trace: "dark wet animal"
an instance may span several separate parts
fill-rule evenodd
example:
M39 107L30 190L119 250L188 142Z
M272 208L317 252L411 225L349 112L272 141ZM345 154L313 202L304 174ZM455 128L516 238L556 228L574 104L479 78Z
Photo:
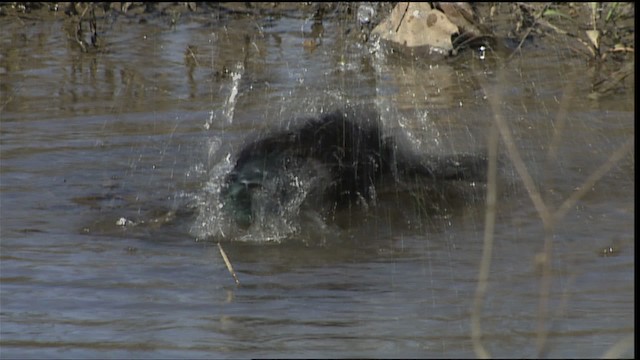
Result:
M258 204L272 203L267 210L278 216L284 207L302 206L312 200L315 208L334 209L369 204L375 201L377 189L382 187L399 186L419 179L424 182L448 181L457 180L481 181L485 179L486 162L484 156L468 155L452 155L444 157L434 157L422 156L403 149L390 137L383 135L377 115L364 115L346 111L337 111L306 120L297 128L267 135L246 145L237 156L234 168L227 176L221 192L223 207L241 227L247 227L255 220Z

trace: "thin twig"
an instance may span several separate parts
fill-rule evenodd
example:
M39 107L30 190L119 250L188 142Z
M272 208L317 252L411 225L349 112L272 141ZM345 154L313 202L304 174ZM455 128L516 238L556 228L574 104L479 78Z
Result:
M521 179L536 209L544 224L549 224L551 220L551 214L547 208L533 180L526 167L518 150L508 125L501 112L497 99L498 94L494 93L492 94L487 94L490 105L494 114L494 119L507 150L507 155L515 167L517 172Z
M616 359L626 357L627 354L633 354L628 352L634 347L634 341L635 335L628 335L621 339L615 344L608 349L602 356L603 359Z
M494 231L496 214L497 192L497 154L499 135L495 122L491 129L488 141L488 168L486 208L482 259L480 265L477 285L471 315L471 335L473 347L475 354L478 358L490 358L491 356L482 343L481 334L481 313L488 286L489 273L492 256Z
M544 5L544 6L534 18L534 22L533 23L527 30L523 36L519 44L518 45L511 54L507 57L506 62L509 62L518 50L519 51L524 42L535 26L546 10L548 8L549 4L548 3Z
M539 315L537 344L538 352L541 353L545 347L547 335L546 328L547 306L547 299L543 299L544 295L548 297L550 292L551 256L554 223L553 218L533 180L516 146L508 124L504 118L499 105L500 94L495 86L491 92L484 90L494 116L494 125L498 130L506 149L507 155L515 167L518 174L521 179L536 210L542 221L545 230L544 249L543 276L540 285L540 290ZM499 75L497 81L499 84L503 83L504 75L504 69ZM475 352L479 356L488 356L488 354Z
M594 186L597 181L609 172L609 170L625 156L629 151L633 150L635 138L633 136L628 140L610 156L608 160L589 176L581 186L568 197L554 213L554 217L556 221L562 219L571 208Z
M407 2L407 5L397 26L395 31L396 33L398 32L401 25L406 14L408 10L408 8L410 4L410 2Z
M544 358L548 349L547 344L548 333L547 326L547 321L549 312L548 305L551 292L551 261L553 246L553 241L554 223L544 225L545 235L543 249L541 260L542 274L540 281L538 308L537 336L536 340L537 356L540 358Z
M240 285L239 279L238 278L227 256L220 243L218 241L217 245L222 257L229 272L232 276L236 284L236 285Z

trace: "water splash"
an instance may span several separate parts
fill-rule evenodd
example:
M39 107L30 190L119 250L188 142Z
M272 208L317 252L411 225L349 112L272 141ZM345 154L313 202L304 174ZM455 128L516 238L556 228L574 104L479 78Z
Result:
M206 120L204 125L203 126L205 130L209 130L212 124L215 117L214 114L215 114L214 110L211 110L209 113L209 118Z
M328 183L327 175L311 160L287 170L283 170L263 180L260 191L252 192L252 215L254 219L248 229L241 229L230 212L224 207L223 190L227 176L235 166L230 153L213 166L201 191L193 196L198 215L190 231L198 240L211 239L229 239L238 241L262 243L267 242L281 242L303 231L304 224L307 220L314 223L317 228L327 228L318 209L308 203L314 203L314 196L321 194Z
M228 161L222 161L215 165L208 175L208 179L205 183L200 192L193 195L194 205L197 211L197 217L191 229L191 233L199 240L217 236L226 237L231 231L231 225L224 215L221 204L220 193L223 182L223 177L232 169L233 165Z
M226 101L224 105L223 115L229 125L233 122L234 112L236 104L239 86L241 80L245 70L243 64L239 62L236 65L236 70L231 73L231 81L232 79L231 90L229 96Z

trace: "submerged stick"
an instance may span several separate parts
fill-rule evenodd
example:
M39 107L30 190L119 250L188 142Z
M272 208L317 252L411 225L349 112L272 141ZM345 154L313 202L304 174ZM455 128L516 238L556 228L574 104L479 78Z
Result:
M239 279L238 278L227 256L220 243L219 241L217 244L221 255L229 272L232 276L236 284L236 285L240 285Z

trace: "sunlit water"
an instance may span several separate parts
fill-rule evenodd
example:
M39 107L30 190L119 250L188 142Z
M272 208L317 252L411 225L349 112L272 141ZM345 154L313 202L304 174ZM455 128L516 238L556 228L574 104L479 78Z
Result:
M104 52L83 54L65 32L61 21L22 21L0 18L3 36L0 40L0 237L0 355L4 357L346 357L473 357L470 335L470 313L482 250L484 214L481 185L461 192L449 209L424 216L402 198L389 197L367 216L349 217L338 225L319 223L317 228L290 228L285 243L265 243L258 232L223 244L242 284L236 287L215 245L216 223L207 213L218 206L215 195L242 142L257 132L293 124L298 118L352 104L374 104L390 133L401 134L417 152L443 153L484 151L493 115L482 91L484 81L491 85L499 68L470 51L458 61L433 63L377 54L374 48L352 42L336 21L325 20L322 43L313 52L301 45L313 23L303 14L290 17L243 18L195 17L183 20L173 29L163 17L142 24L120 17L103 36L107 42ZM547 355L562 357L596 357L634 333L634 155L628 154L589 191L555 228L549 306ZM523 157L544 198L551 207L557 207L634 134L633 89L598 102L585 99L590 87L585 63L562 49L531 48L504 73L502 107ZM482 315L483 343L494 356L535 357L542 273L538 261L545 237L541 221L508 160L504 156L489 289ZM555 133L562 128L555 157L547 156ZM304 241L321 233L324 246ZM562 121L555 116L564 105L567 113Z

